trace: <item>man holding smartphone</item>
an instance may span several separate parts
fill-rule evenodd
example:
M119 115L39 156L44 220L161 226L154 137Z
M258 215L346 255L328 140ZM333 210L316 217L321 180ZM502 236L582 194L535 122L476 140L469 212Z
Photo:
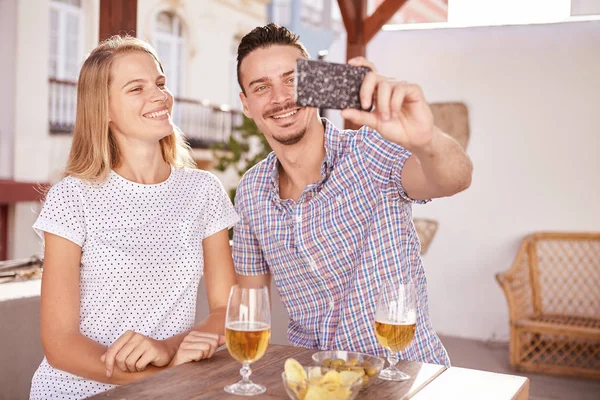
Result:
M379 76L372 64L362 58L350 60L351 65L369 67L372 72L367 73L360 89L360 103L365 110L375 107L373 113L349 108L342 112L343 117L363 127L358 130L340 130L318 115L318 108L297 106L294 100L294 70L297 59L308 58L307 52L296 36L284 27L271 24L254 29L243 38L238 48L238 78L245 115L254 120L274 151L244 175L237 190L235 206L241 218L234 230L233 255L239 282L244 285L270 285L272 276L289 315L288 338L293 345L310 348L358 351L384 356L386 351L377 341L374 331L375 304L379 288L388 280L411 281L416 285L419 297L415 338L399 356L403 359L449 365L447 353L432 327L429 317L425 275L420 256L420 245L412 220L412 202L422 203L432 198L450 196L469 187L472 173L471 161L457 142L434 126L432 113L419 86Z

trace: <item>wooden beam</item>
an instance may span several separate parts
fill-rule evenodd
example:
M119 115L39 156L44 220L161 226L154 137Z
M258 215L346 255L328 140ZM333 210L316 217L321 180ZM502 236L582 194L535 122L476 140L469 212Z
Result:
M389 19L400 10L407 0L385 0L379 5L377 9L371 16L367 17L367 0L337 0L347 33L347 45L346 60L359 56L366 57L366 46L369 42ZM358 127L346 120L345 125L345 129L357 129Z
M369 43L370 41L379 31L392 17L395 14L406 4L408 0L384 0L378 7L373 14L364 20L364 35L365 43Z
M43 198L43 194L48 188L50 184L44 183L19 182L10 180L0 180L0 205L13 204L19 202L29 202L38 201Z
M352 0L355 18L351 25L346 26L347 31L353 30L353 35L347 34L347 41L346 60L359 56L366 57L366 47L367 41L365 40L364 31L365 21L367 13L367 4L368 0ZM345 120L345 129L358 129L359 127ZM341 4L342 0L338 0Z
M137 20L137 0L100 0L100 13L99 36L100 41L114 35L123 35L128 34L132 36L136 36Z
M337 0L346 31L348 40L355 41L356 39L356 11L355 0Z
M368 0L352 0L354 5L355 20L350 27L353 31L355 34L353 36L347 35L347 60L359 56L366 56L366 47L367 41L365 41L364 32L364 23L367 13L367 6ZM349 27L346 27L347 31Z
M8 259L8 205L0 205L0 261L4 261Z

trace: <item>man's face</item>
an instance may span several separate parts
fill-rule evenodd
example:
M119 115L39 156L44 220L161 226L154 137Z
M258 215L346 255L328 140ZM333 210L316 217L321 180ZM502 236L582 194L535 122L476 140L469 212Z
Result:
M285 145L295 144L303 138L310 121L315 118L317 109L297 106L294 101L294 71L296 60L303 57L302 52L294 46L288 45L274 45L269 47L254 50L244 58L240 66L241 81L246 94L240 93L245 115L254 120L258 127L265 136Z

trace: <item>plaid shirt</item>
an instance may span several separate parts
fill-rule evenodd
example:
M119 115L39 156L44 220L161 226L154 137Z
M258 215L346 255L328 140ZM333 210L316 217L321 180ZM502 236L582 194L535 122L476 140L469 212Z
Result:
M293 345L309 348L350 350L385 356L387 352L378 342L374 333L375 304L380 286L387 280L410 279L416 284L419 298L415 338L407 348L397 355L403 359L449 365L447 353L431 325L429 317L425 275L420 256L420 243L412 221L412 200L406 195L401 183L401 171L411 152L386 140L366 126L357 131L341 131L324 118L326 156L321 167L321 180L306 187L298 201L279 197L278 161L274 153L248 171L238 186L235 205L241 219L234 228L233 255L237 273L244 275L271 274L289 315L288 338Z

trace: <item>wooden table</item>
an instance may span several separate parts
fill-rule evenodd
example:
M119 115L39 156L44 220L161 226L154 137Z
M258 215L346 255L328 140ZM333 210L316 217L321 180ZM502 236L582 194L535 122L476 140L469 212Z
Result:
M216 352L212 359L180 365L132 383L115 388L92 397L89 399L116 399L120 400L139 399L166 399L170 400L189 399L242 399L243 397L228 394L223 390L224 386L236 382L241 379L239 372L241 364L231 358L227 350ZM424 391L449 371L464 369L459 368L448 368L441 366L401 360L398 365L402 370L411 375L411 379L404 382L394 382L378 380L360 393L358 398L371 399L389 399L400 400L410 398ZM252 397L256 399L288 399L281 377L286 358L294 358L304 365L313 365L311 357L315 351L291 346L270 345L262 359L253 364L251 378L254 382L267 386L266 394ZM520 378L525 380L523 396L517 400L528 400L528 382L526 378ZM461 377L450 376L450 384L460 388ZM454 397L436 395L432 397L418 397L421 399ZM501 399L517 399L516 392ZM489 393L495 393L497 388L490 386ZM465 399L466 392L457 398ZM493 374L506 377L519 378L507 375ZM494 382L496 386L504 382ZM507 393L513 389L507 389L503 391ZM492 398L487 395L479 398ZM433 390L439 390L436 385ZM484 371L464 370L478 372Z

